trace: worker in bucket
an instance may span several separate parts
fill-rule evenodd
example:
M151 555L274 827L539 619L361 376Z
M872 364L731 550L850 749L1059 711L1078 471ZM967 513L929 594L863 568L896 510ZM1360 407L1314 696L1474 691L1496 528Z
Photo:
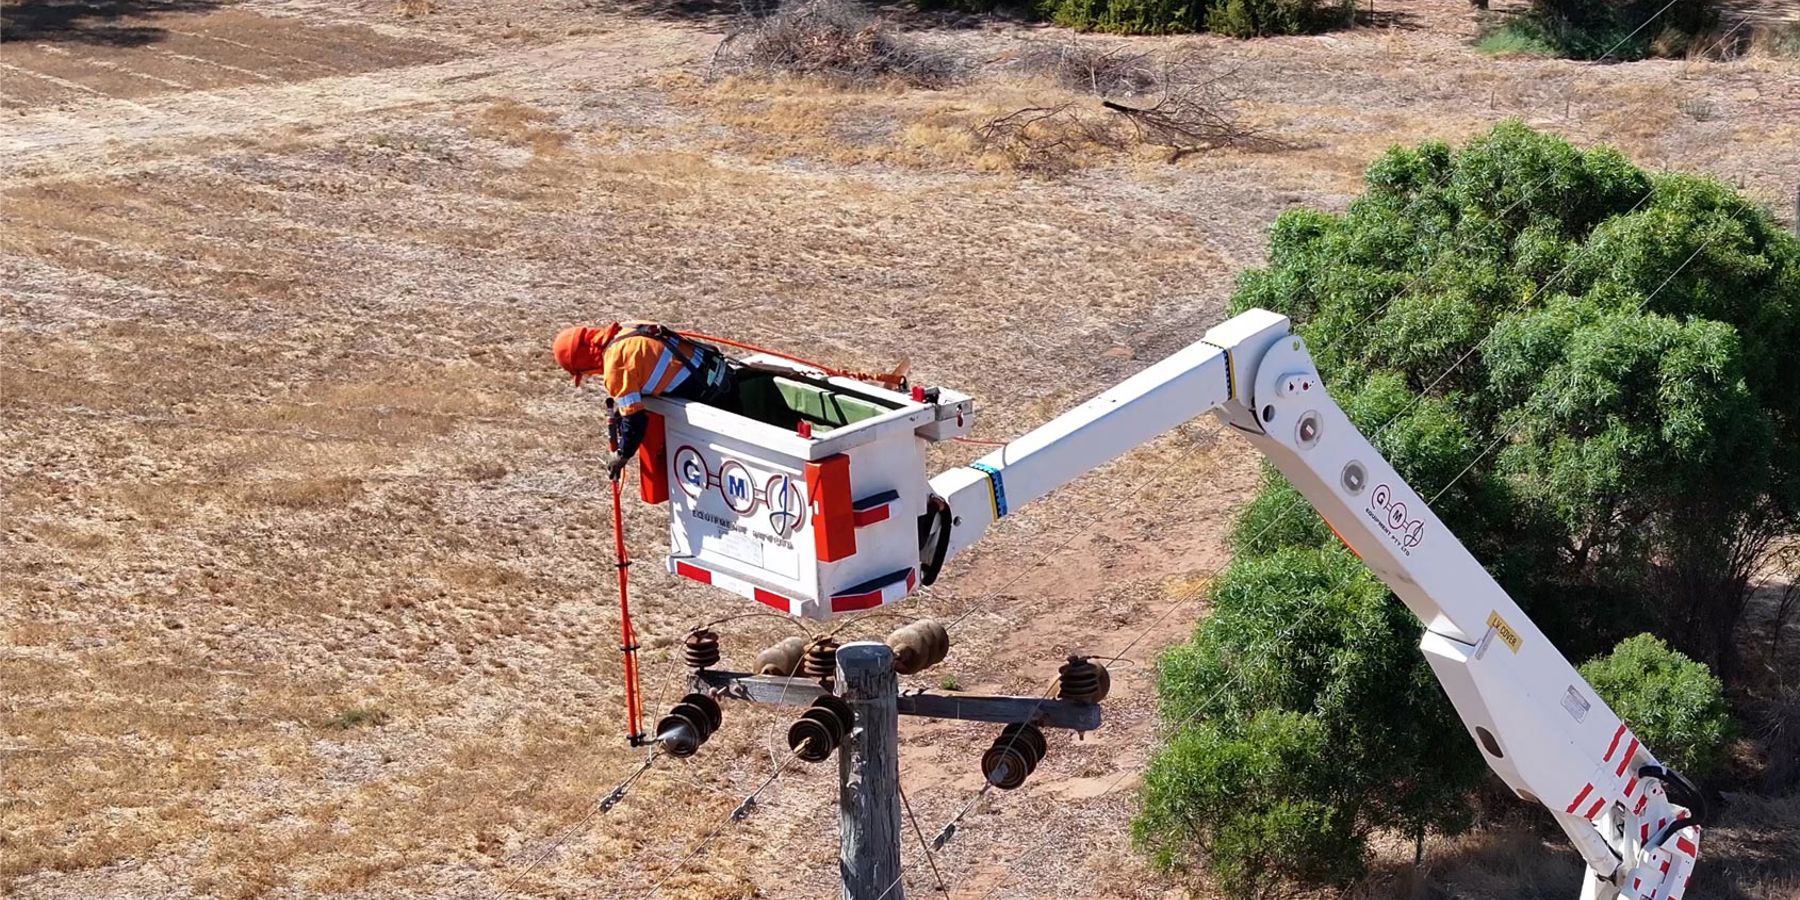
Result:
M734 392L737 365L715 346L694 341L665 326L644 322L614 323L604 328L577 326L562 330L554 340L553 353L559 365L573 375L577 386L589 375L599 375L609 396L613 450L605 462L609 478L617 480L645 437L649 418L641 402L646 396L665 396L714 404Z

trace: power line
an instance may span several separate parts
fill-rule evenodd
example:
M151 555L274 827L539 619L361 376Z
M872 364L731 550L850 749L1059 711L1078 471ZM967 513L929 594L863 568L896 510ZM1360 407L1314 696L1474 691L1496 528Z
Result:
M611 791L597 798L587 807L585 815L574 825L564 831L550 846L533 858L528 865L504 885L495 896L496 900L503 900L517 884L559 849L577 833L585 829L595 816L608 811L622 799L628 789L643 773L647 771L660 753L660 745L647 753L641 765Z
M1609 57L1614 52L1654 22L1681 0L1670 0L1664 6L1625 36L1620 39L1599 57L1589 63L1589 65L1597 65Z
M1170 604L1160 616L1139 633L1120 650L1110 657L1104 665L1109 668L1165 621L1176 610L1197 602L1204 597L1210 586L1198 585ZM1445 254L1441 254L1438 258L1429 263L1426 268L1397 292L1353 326L1353 330L1369 323L1381 312L1414 287L1423 282L1424 278L1433 270ZM958 824L986 795L991 787L990 783L983 786L959 812L938 833L935 842L939 847L953 837ZM1263 529L1243 543L1253 544L1280 523L1282 519L1304 502L1304 497L1291 502L1265 525ZM1500 216L1506 215L1527 199L1535 188L1549 180L1549 175L1533 184L1522 193L1521 197L1501 212ZM1372 445L1376 438L1410 409L1410 405L1386 421L1371 434L1370 441ZM1452 371L1467 361L1473 354L1474 347L1470 352L1463 355L1433 381L1433 385L1438 383ZM1053 679L1044 694L1040 697L1039 706L1055 692L1057 681ZM1456 250L1467 249L1469 242L1465 240L1457 245ZM1447 178L1438 180L1435 186L1440 188L1447 182ZM1423 192L1408 205L1416 205L1422 198ZM1220 426L1212 432L1211 436L1216 437L1224 427ZM1015 742L1020 738L1015 734L1010 741ZM1552 280L1564 273L1559 272ZM1644 202L1641 197L1639 203Z
M927 843L902 785L896 781L896 786L913 831L918 840L922 852L931 868L938 889L947 899L949 892L931 848ZM882 900L894 885L890 885L877 900ZM894 884L900 884L899 879Z
M1493 337L1495 330L1491 329L1486 335L1453 361L1445 370L1432 380L1418 396L1404 408L1390 417L1372 432L1368 439L1371 445L1391 426L1411 410L1427 396L1427 392L1433 389L1458 368L1467 362L1483 346ZM1593 244L1586 244L1559 270L1543 283L1538 286L1526 300L1527 305L1551 285L1567 274L1582 257L1592 250ZM989 785L984 785L964 808L958 812L939 835L940 845L954 834L956 824L986 795ZM1304 501L1303 497L1292 501L1265 525L1263 529L1244 543L1253 544L1268 532ZM1458 481L1479 462L1480 458L1486 455L1486 450L1433 496L1440 496ZM1624 215L1635 213L1657 191L1654 184ZM1200 596L1208 588L1201 586L1189 592L1189 597L1184 598L1171 605L1170 611ZM1423 272L1420 277L1414 279L1408 286L1383 303L1381 308L1385 308L1412 286L1422 281ZM1127 649L1140 641L1153 628L1163 620L1159 618L1151 627L1144 630L1127 645ZM1701 251L1697 251L1663 282L1664 286L1677 275ZM1283 640L1297 629L1300 623L1308 620L1304 619L1298 620L1283 636ZM1374 319L1374 313L1363 318L1358 324L1364 324ZM1123 655L1122 651L1109 661L1109 665ZM1333 589L1337 590L1348 584L1347 580ZM1650 297L1646 297L1639 308L1648 303ZM1433 263L1427 266L1427 273L1437 263ZM1652 297L1661 290L1660 284L1658 289L1650 295ZM1169 614L1166 610L1163 619ZM1051 690L1055 690L1053 681ZM1515 201L1515 207L1519 201ZM1179 727L1185 727L1185 723Z
M799 757L797 753L791 753L774 771L771 775L753 791L710 833L698 842L653 885L647 899L659 896L663 885L687 863L730 825L742 823L756 807L755 799L778 779Z
M1686 258L1649 294L1637 304L1634 311L1640 311L1699 256L1709 246L1716 237L1716 233L1709 237ZM1513 428L1502 434L1487 446L1478 457L1454 476L1427 501L1427 505L1439 498L1459 481L1496 446L1503 440L1510 438L1523 423L1522 418ZM1174 727L1173 732L1178 733L1195 719L1199 713L1231 687L1240 685L1242 676L1241 670L1233 672L1233 677L1229 680L1203 704L1196 705L1193 710ZM1008 868L1009 876L1026 860L1051 840L1047 837L1044 841L1017 859ZM1128 769L1122 769L1119 775L1095 797L1109 795L1132 771ZM1284 641L1298 630L1300 624L1309 619L1301 618L1279 638ZM1350 580L1347 579L1332 589L1339 590L1348 585ZM1573 370L1569 369L1569 377L1573 379Z

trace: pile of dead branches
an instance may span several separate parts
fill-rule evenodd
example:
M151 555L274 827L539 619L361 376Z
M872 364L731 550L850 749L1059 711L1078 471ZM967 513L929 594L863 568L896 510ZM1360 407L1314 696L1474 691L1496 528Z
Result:
M918 87L939 88L952 82L963 68L958 59L903 37L852 0L789 0L770 16L749 19L726 36L715 53L714 70L729 73L787 74L823 78L846 85L871 86L897 81Z
M1213 71L1194 55L1160 56L1122 44L1109 45L1077 40L1041 45L1020 55L1019 65L1030 73L1052 77L1064 88L1092 96L1093 100L1029 107L992 118L973 129L979 149L1009 160L1019 170L1050 173L1078 166L1084 155L1139 146L1159 148L1171 163L1189 155L1225 148L1255 151L1290 149L1292 145L1262 131L1242 118L1243 97L1237 89L1236 70Z
M1048 77L1067 89L1103 97L1138 96L1155 90L1162 80L1162 67L1151 52L1137 49L1129 43L1109 43L1078 39L1036 42L1019 53L1015 65L1025 73Z

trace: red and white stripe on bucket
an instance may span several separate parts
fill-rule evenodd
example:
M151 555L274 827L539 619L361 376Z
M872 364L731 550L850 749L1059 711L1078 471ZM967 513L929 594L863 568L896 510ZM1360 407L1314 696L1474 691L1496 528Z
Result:
M917 569L907 568L853 587L844 592L833 595L829 601L832 614L868 609L899 600L911 593L917 582Z
M757 586L747 581L727 574L716 572L683 560L671 560L671 568L674 574L705 584L721 588L749 599L755 600L788 615L799 616L805 614L800 601Z

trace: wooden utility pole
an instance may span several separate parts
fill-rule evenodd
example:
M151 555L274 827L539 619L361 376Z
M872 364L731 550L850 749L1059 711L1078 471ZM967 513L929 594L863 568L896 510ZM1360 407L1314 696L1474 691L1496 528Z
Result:
M843 900L903 900L898 731L899 715L995 723L1007 726L980 763L990 785L1006 790L1019 787L1046 751L1040 727L1089 732L1101 727L1104 688L1093 683L1105 670L1091 666L1082 700L957 694L943 695L914 690L900 695L892 648L885 643L861 640L835 648L834 677L827 682L805 677L760 675L703 667L691 671L690 688L711 698L806 708L801 718L820 715L821 706L846 705L854 722L840 732L836 726L789 735L790 747L798 751L807 744L804 735L830 739L839 757L840 867ZM935 847L954 834L954 821L940 835ZM811 759L824 761L826 750Z
M840 866L843 900L873 900L884 895L903 900L904 886L900 881L901 812L899 798L897 678L893 668L893 653L885 643L865 641L841 645L836 654L836 681L840 695L855 712L855 726L839 751Z

